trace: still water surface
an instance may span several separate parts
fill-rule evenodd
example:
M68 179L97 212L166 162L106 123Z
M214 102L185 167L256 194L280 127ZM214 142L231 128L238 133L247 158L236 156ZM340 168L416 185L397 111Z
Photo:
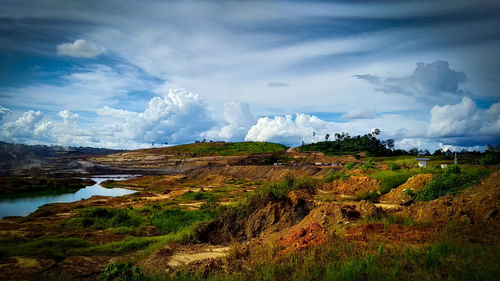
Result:
M106 180L111 179L118 180L133 177L132 175L115 175L111 176L106 176L92 177L96 184L81 189L73 193L68 193L56 195L49 195L17 198L13 199L4 199L0 200L0 218L7 216L27 216L41 206L50 203L67 203L89 198L94 195L109 196L120 196L134 193L136 191L120 188L105 188L100 185L100 183Z

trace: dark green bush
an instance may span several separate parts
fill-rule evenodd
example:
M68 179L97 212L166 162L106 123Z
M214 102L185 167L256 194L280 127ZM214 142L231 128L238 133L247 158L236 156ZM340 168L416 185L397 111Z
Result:
M391 171L395 171L401 169L401 166L399 164L395 163L391 162L393 163L389 163L388 166L388 167Z

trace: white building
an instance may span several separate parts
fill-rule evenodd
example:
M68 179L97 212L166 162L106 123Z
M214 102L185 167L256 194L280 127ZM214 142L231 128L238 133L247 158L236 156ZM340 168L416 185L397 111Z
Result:
M427 166L427 161L431 160L428 158L416 158L415 160L419 161L418 162L418 166L421 167L426 168Z

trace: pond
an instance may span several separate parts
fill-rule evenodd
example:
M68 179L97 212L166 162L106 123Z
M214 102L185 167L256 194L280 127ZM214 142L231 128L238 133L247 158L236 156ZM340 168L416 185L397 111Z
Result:
M91 177L97 184L83 188L75 192L56 195L49 195L25 197L10 199L4 199L0 200L0 218L8 216L26 216L38 209L42 205L50 203L64 203L73 202L89 198L94 195L107 196L120 196L134 193L137 191L120 188L105 188L100 185L101 182L110 179L116 180L134 177L133 175L114 175L110 176L105 176Z

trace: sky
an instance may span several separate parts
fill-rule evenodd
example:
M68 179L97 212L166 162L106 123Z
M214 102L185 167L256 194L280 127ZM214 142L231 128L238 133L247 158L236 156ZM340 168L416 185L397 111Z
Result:
M353 135L370 133L373 128L380 128L380 139L394 139L397 148L446 149L484 150L487 144L500 144L500 1L494 0L345 1L130 1L0 0L0 141L33 144L49 144L131 149L163 145L190 143L197 140L248 141L272 141L292 146L325 140L325 135L346 132Z

